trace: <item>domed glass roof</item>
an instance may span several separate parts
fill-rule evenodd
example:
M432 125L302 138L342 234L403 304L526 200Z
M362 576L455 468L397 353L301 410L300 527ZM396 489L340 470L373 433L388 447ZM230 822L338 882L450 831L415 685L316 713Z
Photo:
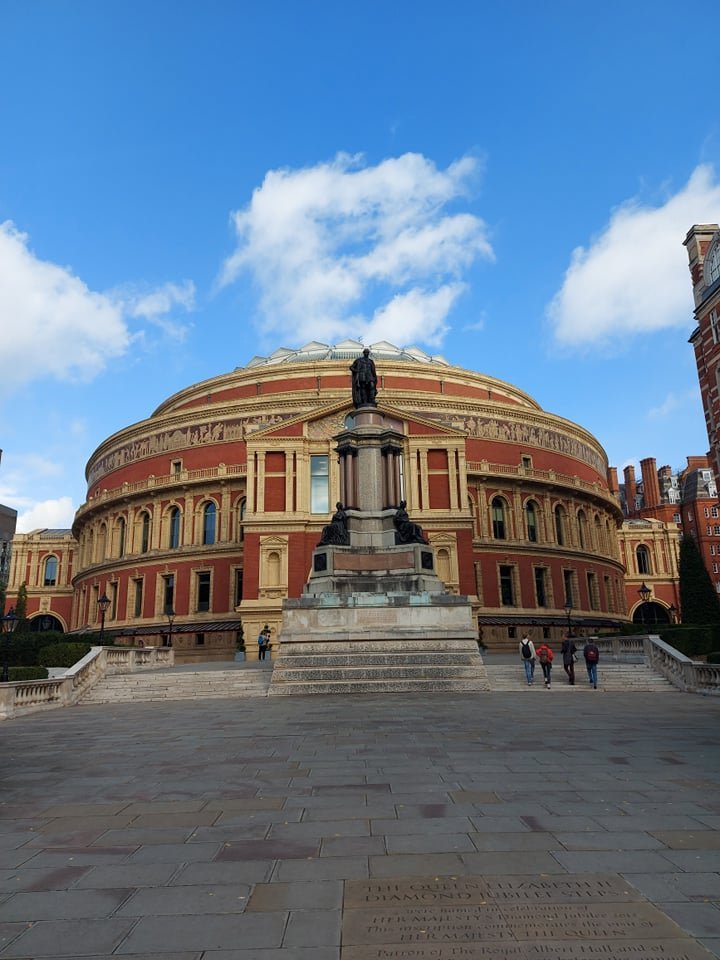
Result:
M450 366L447 360L440 355L431 355L417 347L400 348L386 341L381 341L371 344L364 344L358 340L346 339L335 345L330 345L315 341L310 342L297 349L279 348L267 357L255 356L247 363L245 368L311 361L353 359L361 354L367 346L373 359L383 359ZM245 369L240 367L235 369Z

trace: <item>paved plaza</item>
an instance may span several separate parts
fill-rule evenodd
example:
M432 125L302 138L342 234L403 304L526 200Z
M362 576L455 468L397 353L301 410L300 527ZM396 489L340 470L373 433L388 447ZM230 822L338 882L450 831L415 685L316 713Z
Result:
M579 698L520 689L513 693L231 699L77 707L25 717L0 724L3 763L0 775L0 958L125 958L129 960L512 960L597 957L636 960L695 960L720 956L720 700L689 695L590 692Z

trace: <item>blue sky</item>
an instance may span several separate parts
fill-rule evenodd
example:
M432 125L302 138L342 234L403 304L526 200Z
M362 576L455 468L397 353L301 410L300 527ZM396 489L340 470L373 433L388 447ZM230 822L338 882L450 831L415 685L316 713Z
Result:
M720 222L720 126L712 62L700 43L719 34L720 9L707 4L697 17L674 2L481 2L273 0L142 0L3 0L0 4L0 324L4 357L0 374L0 501L19 510L19 529L69 525L85 494L84 463L104 437L148 415L165 397L199 380L226 372L278 347L355 337L416 346L517 385L551 411L590 429L618 468L649 455L676 468L708 448L692 351L692 296L682 240L693 222Z

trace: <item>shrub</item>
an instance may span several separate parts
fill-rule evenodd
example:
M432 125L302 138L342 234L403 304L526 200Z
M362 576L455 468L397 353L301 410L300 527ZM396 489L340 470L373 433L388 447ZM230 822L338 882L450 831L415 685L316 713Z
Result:
M706 659L707 663L716 664L720 664L720 651L716 651L708 654Z
M46 668L37 666L17 666L9 668L9 681L13 682L33 680L43 680L48 678L48 672Z
M46 646L39 650L38 661L40 665L47 667L70 667L87 654L90 650L90 644L79 642L67 642Z
M720 648L720 627L714 623L706 625L665 625L659 626L652 632L657 632L664 641L689 657L703 656Z

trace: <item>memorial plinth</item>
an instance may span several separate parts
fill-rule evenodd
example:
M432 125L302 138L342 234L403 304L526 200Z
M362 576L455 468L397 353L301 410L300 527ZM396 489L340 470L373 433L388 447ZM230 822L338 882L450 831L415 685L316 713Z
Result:
M340 464L340 504L313 554L310 574L302 597L284 601L278 655L274 665L270 695L318 693L441 690L488 690L489 685L478 647L469 598L450 594L435 572L432 547L404 510L401 464L405 440L395 421L389 421L374 405L356 408L351 426L335 437Z

